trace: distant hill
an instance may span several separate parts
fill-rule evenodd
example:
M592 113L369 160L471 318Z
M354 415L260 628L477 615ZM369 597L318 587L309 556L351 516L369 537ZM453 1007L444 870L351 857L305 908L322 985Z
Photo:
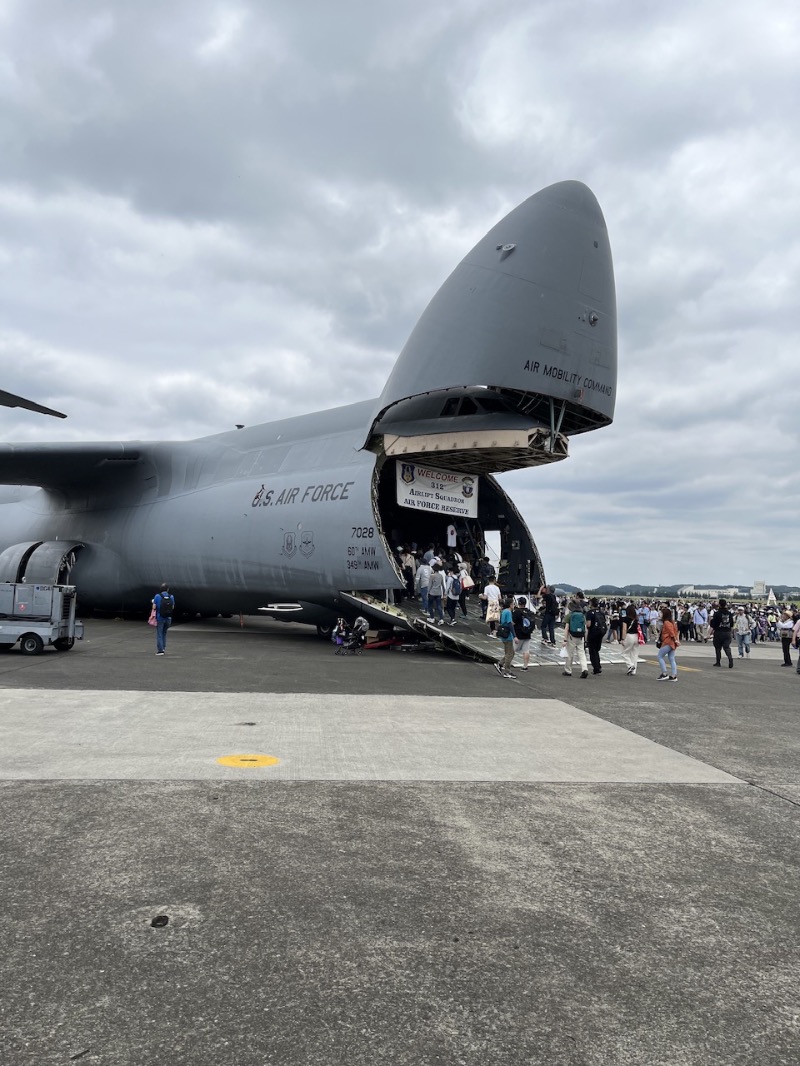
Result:
M588 595L595 595L606 598L644 598L651 597L664 599L678 598L679 590L691 582L680 582L682 583L666 586L662 585L658 586L638 584L631 584L624 586L617 586L610 584L603 584L595 588L586 587L582 590ZM767 583L767 589L771 588L779 602L795 601L800 598L800 590L797 585L775 584ZM709 588L738 588L738 598L749 599L751 594L751 586L737 586L733 583L713 583L705 584L693 582L698 589ZM554 583L554 587L562 590L566 593L572 593L578 590L575 585L563 583ZM694 594L689 594L690 600Z

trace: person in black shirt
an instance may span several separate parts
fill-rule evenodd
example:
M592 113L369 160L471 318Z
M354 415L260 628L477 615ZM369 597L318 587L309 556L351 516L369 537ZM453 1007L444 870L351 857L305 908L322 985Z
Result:
M600 650L606 630L606 618L604 613L599 607L597 597L591 597L589 602L590 608L587 614L588 631L586 641L593 673L598 676L602 671L600 659Z
M534 630L534 623L527 605L527 598L523 596L518 596L512 612L512 617L517 651L521 654L523 663L522 670L527 670L529 665L530 651L530 639Z
M543 597L544 603L544 612L541 623L542 643L555 646L555 634L554 630L556 617L558 612L558 605L554 594L552 588L546 586L542 586L538 594Z
M720 597L717 611L715 611L710 623L713 633L713 644L715 651L716 659L714 666L721 667L721 652L724 651L728 659L728 667L733 669L733 658L731 650L731 641L734 622L733 615L728 606L726 599Z

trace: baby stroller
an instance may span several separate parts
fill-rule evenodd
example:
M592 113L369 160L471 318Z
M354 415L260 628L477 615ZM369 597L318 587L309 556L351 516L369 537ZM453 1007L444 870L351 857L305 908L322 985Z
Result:
M333 633L333 639L336 644L336 655L356 654L360 655L367 639L368 627L368 621L362 616L358 616L352 627L348 626L344 619L339 619Z

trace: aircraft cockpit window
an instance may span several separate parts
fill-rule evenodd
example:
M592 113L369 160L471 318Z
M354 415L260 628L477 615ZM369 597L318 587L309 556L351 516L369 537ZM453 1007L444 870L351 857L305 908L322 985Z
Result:
M457 397L451 397L446 400L441 412L441 416L448 417L470 415L478 413L479 409L475 402L469 396Z
M503 412L507 413L509 409L506 403L499 397L486 395L481 397L480 401L480 405L486 412Z

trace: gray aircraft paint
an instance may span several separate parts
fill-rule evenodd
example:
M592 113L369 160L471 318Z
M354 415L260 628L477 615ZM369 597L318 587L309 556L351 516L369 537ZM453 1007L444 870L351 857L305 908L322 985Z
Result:
M413 331L378 399L186 442L151 442L0 445L0 518L0 580L14 580L33 548L31 578L45 580L41 567L74 548L77 556L71 576L85 605L118 610L144 605L162 580L169 580L182 606L197 611L255 611L271 603L298 603L300 621L323 622L340 609L338 592L391 590L403 584L389 545L392 523L420 521L415 512L399 516L388 491L394 460L385 454L384 442L408 439L442 466L478 464L482 490L517 543L517 574L526 559L531 579L543 577L537 550L517 510L489 473L566 456L566 436L608 424L613 416L616 381L616 327L613 270L604 220L593 194L579 182L562 182L530 197L489 232L441 287ZM526 452L527 442L544 429L552 451ZM502 454L491 442L502 430L515 440ZM457 407L445 417L441 405L450 395Z

